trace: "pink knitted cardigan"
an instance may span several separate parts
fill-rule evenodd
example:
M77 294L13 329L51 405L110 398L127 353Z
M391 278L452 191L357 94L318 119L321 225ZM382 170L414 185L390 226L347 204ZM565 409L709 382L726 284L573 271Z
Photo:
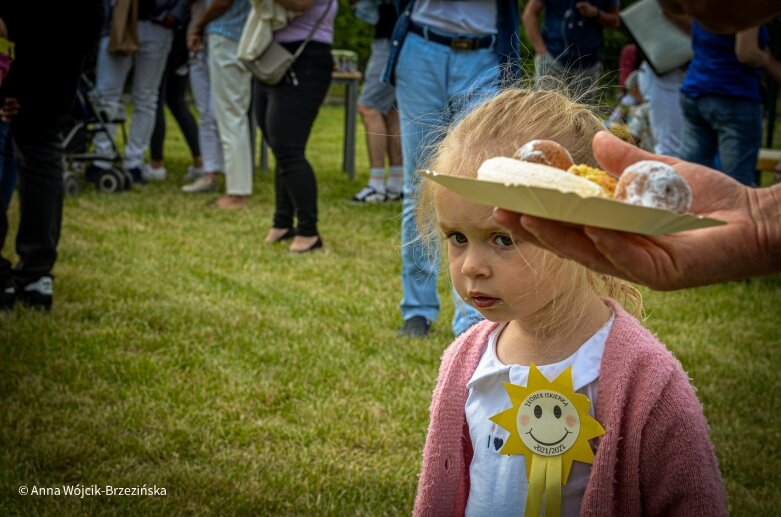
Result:
M581 516L677 515L689 517L726 515L725 492L702 408L682 367L673 355L616 302L609 300L616 317L605 347L600 373L596 417L607 432L596 441L597 447L589 481L582 501ZM444 353L430 410L431 418L426 441L414 512L416 516L464 515L469 489L469 467L473 453L465 417L466 385L477 366L490 334L498 324L483 321L457 339Z

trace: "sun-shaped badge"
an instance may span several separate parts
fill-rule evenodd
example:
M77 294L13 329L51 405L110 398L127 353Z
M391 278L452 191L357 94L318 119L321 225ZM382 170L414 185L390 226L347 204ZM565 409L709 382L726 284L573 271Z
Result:
M555 517L560 514L561 486L567 483L573 460L591 464L595 456L588 441L605 433L601 425L589 415L590 401L587 396L574 392L570 366L555 379L549 382L535 365L531 363L526 387L504 382L505 387L513 406L489 419L509 431L509 437L499 453L510 455L524 454L526 460L527 477L529 484L525 516L538 516L542 507L542 497L545 492L547 517Z

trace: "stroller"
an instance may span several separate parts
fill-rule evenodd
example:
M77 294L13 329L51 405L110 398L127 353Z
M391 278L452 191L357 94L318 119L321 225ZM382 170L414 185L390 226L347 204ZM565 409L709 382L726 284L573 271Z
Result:
M127 142L127 136L124 109L120 115L114 114L105 106L95 88L94 83L87 74L82 74L79 83L69 126L64 138L65 169L63 181L66 195L77 196L81 189L81 176L94 185L98 192L119 192L129 189L132 185L132 177L122 168L122 156L116 143L109 130L109 124L115 124L119 126L123 141ZM93 137L100 133L104 134L110 143L110 152L100 152L93 146ZM92 166L95 160L111 162L111 168L103 168Z

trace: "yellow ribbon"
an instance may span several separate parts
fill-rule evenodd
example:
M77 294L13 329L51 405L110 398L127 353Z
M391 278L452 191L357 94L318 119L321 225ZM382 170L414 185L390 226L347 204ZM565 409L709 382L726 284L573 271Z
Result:
M545 498L545 517L559 517L561 512L562 456L543 456L534 454L531 461L531 474L529 478L527 499L525 511L526 516L539 516L542 508L543 494Z

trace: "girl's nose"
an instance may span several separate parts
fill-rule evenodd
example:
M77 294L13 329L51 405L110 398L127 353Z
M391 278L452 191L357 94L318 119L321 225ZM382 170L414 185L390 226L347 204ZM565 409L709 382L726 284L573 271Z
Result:
M490 275L490 269L483 253L478 250L469 250L462 265L462 274L469 277L477 277L481 276L484 277Z

